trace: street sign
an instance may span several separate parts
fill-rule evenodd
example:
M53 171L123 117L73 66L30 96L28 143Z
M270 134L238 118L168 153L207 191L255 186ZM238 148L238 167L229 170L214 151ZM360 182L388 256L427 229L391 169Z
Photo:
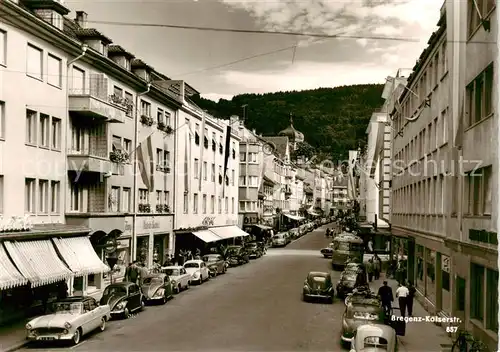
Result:
M103 251L104 249L105 253L110 254L116 252L117 248L117 242L115 238L108 238L103 246Z

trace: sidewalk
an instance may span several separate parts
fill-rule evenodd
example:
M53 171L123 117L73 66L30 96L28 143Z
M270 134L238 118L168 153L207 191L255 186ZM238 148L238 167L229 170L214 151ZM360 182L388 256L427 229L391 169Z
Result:
M452 341L447 335L443 328L429 322L413 322L406 325L406 336L398 336L399 342L399 351L404 352L419 352L423 351L436 352L450 352L451 350ZM415 298L413 305L413 316L418 317L424 317L430 315ZM373 291L377 292L385 279L385 275L383 272L380 279L371 282L370 286ZM393 279L387 279L389 285L392 289L394 295L397 288L397 281ZM399 316L399 311L394 313ZM395 305L398 306L397 301Z
M8 352L16 350L24 346L27 342L26 338L26 334L25 325L31 319L27 319L10 325L0 326L0 352Z

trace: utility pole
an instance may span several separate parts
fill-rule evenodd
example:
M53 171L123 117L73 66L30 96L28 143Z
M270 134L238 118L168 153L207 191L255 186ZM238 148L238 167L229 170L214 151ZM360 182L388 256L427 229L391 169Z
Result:
M246 120L246 109L248 106L248 104L245 104L241 106L243 110L243 121L245 124Z

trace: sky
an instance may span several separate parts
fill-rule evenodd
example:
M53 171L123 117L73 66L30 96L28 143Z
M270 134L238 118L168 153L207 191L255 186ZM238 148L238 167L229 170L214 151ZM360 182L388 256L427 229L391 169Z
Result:
M425 47L432 32L436 30L442 1L438 0L142 0L65 0L74 19L74 11L85 11L88 15L88 26L95 28L160 72L173 79L184 80L200 92L202 96L216 101L220 98L229 99L238 94L301 90L357 84L384 83L387 76L394 76L399 68L411 69ZM138 24L150 24L205 27L259 31L291 32L295 35L240 33L133 25ZM306 33L345 36L333 38L321 38L298 35Z

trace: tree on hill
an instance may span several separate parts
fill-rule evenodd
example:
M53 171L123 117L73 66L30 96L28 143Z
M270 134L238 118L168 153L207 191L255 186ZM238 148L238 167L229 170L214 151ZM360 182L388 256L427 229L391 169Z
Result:
M243 105L247 105L245 126L265 136L276 135L288 126L290 113L293 113L294 127L303 133L306 140L318 154L325 158L329 158L333 160L347 160L348 150L357 149L366 145L366 129L372 113L383 104L382 93L383 85L368 84L347 86L332 88L320 88L313 90L282 92L262 94L244 94L235 96L230 100L221 99L217 103L197 96L193 97L194 102L214 116L227 119L233 114L242 117Z

